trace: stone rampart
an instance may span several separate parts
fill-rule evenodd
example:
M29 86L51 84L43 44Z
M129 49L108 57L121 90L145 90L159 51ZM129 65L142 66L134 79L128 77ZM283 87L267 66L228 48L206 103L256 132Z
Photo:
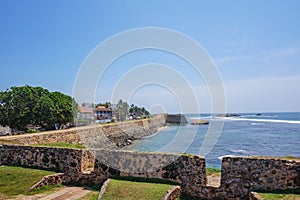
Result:
M51 170L58 172L69 173L75 173L77 174L81 172L82 154L82 150L76 149L59 148L39 147L26 146L16 145L0 145L0 165L11 165L28 167L44 169Z
M190 188L204 186L206 185L206 175L205 158L197 156L189 155L172 154L162 153L153 153L137 152L117 150L98 150L95 152L96 158L94 172L101 174L108 174L109 177L114 175L121 176L127 176L147 178L154 178L172 181L180 184L186 186L183 188Z
M194 197L204 199L249 199L249 193L252 191L269 191L291 189L300 188L300 161L270 158L259 158L237 157L225 157L222 161L221 180L221 184L219 188L207 186L192 189L187 194Z
M64 173L63 179L63 183L69 183L81 185L86 184L101 184L110 177L115 176L130 176L148 178L155 178L177 182L182 189L182 193L198 199L249 199L249 193L252 191L268 191L300 188L300 161L279 159L235 157L225 157L222 161L222 167L221 184L219 188L206 186L207 180L205 166L205 158L197 156L161 153L148 153L119 150L111 150L101 149L85 150L61 148L36 147L15 145L0 145L0 165L14 165L46 169ZM92 168L92 171L83 171L88 168Z
M71 128L72 129L61 130L27 134L15 136L5 136L1 137L1 140L7 140L15 142L19 144L27 145L31 144L46 143L65 142L73 144L83 144L91 148L103 148L116 149L122 147L131 143L131 141L154 133L161 127L165 126L165 121L166 115L156 115L152 118L140 120L135 120L117 123L105 124Z
M224 158L223 157L222 166L221 187L227 189L229 194L233 196L239 194L242 196L248 196L250 191L270 191L277 190L294 189L300 187L300 161L289 160L270 158L258 158L236 157L228 157Z

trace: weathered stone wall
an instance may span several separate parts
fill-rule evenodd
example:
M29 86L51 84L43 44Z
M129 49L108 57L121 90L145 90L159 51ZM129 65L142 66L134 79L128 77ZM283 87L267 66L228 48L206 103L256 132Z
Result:
M249 193L252 191L268 191L289 189L300 188L300 162L291 160L261 158L257 159L256 158L238 157L225 157L222 161L221 185L217 188L208 186L191 189L187 194L194 197L204 199L249 199Z
M0 145L0 165L12 165L28 167L38 168L56 171L56 172L73 173L78 173L81 171L81 167L82 151L75 149L59 148L37 147L26 146L14 145Z
M157 178L177 182L188 187L197 187L206 185L205 166L205 159L202 157L188 155L153 153L147 153L118 150L107 150L103 149L91 150L70 149L64 148L38 147L14 145L0 145L0 165L13 165L38 168L57 171L66 174L63 178L63 183L88 184L98 184L103 182L109 177L114 175L142 177L149 178ZM85 169L92 167L94 163L94 169L89 172L84 172Z
M249 195L249 200L262 200L264 199L260 197L258 193L254 192L250 192Z
M152 118L141 120L137 120L129 121L113 124L102 125L100 128L100 132L104 134L105 137L109 139L112 142L113 146L122 147L132 143L132 141L143 137L146 136L154 134L158 129L166 125L165 119L165 115L157 115ZM89 145L89 147L96 147L100 147L96 145ZM90 143L86 139L86 143Z
M168 190L166 194L163 196L162 200L176 200L180 197L181 193L181 189L180 186L173 186L172 188Z
M102 198L102 197L106 191L107 188L110 182L110 179L107 179L103 184L101 188L98 196L98 200L101 200Z
M155 178L173 181L178 183L183 186L183 190L186 188L191 188L198 187L206 185L206 175L205 158L203 157L188 155L173 154L159 153L152 153L138 152L115 150L96 150L96 158L94 172L101 174L106 174L109 176L115 175L122 176L127 176L151 178Z
M0 145L0 165L14 165L47 169L65 173L62 177L63 183L68 183L81 185L86 184L101 184L110 177L114 175L164 179L179 183L183 193L195 198L206 199L249 199L249 192L258 190L270 191L280 189L287 189L300 188L300 162L277 159L263 159L236 157L224 157L222 163L222 174L220 187L216 187L206 186L207 178L206 179L205 158L197 156L161 153L153 153L135 152L120 150L97 149L91 150L22 146L18 145ZM89 171L83 171L93 166L93 170Z
M17 143L26 145L31 144L46 143L65 142L75 144L83 144L91 148L104 148L115 149L126 145L131 143L131 141L154 133L161 127L165 126L165 115L156 115L152 118L140 120L136 120L123 122L110 124L93 125L82 127L78 127L65 130L50 131L38 133L31 134L27 134L15 136L5 136L1 137L2 140L6 140L13 141Z
M57 174L56 174L45 176L37 183L30 188L30 190L36 189L42 187L46 186L47 185L54 185L63 184L63 179L64 175L63 173L59 173Z
M262 159L258 158L234 157L227 157L223 159L222 164L222 168L221 187L226 188L231 194L229 195L235 195L239 194L242 196L248 196L249 191L264 191L281 190L299 188L300 186L300 162L298 161L267 158Z

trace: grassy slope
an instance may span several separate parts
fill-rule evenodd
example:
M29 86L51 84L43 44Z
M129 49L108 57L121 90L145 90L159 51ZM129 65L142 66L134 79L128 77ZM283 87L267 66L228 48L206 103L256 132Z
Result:
M79 200L98 200L99 192L99 190L95 191L92 191L88 193L84 196L78 199Z
M172 187L172 185L166 184L151 183L139 182L126 181L122 180L117 180L111 179L111 180L103 197L103 200L133 200L131 199L140 200L154 200L161 199L166 192L166 191Z
M1 166L0 169L0 199L4 199L6 197L13 196L21 194L32 194L32 192L29 192L28 189L40 180L46 175L55 174L55 172L53 172L42 170L24 168L20 167L8 166Z
M278 200L282 199L287 200L300 200L300 189L293 189L295 190L278 191L272 192L274 193L262 192L257 193L265 200Z
M212 168L206 168L206 174L209 176L221 176L221 170L220 169Z
M300 195L290 194L277 194L266 193L262 194L259 194L259 196L263 198L265 200L282 200L280 199L284 200L282 199L287 200L300 200Z

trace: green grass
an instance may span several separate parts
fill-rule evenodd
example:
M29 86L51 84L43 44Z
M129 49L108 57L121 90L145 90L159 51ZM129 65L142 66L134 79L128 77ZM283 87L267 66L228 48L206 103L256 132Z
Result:
M115 175L111 177L112 179L117 180L121 180L135 182L142 182L153 183L157 183L171 185L179 185L179 183L173 181L161 179L155 178L147 178L141 177L125 176L121 176Z
M86 148L86 147L80 144L74 144L63 142L57 142L53 143L44 143L34 144L31 146L38 146L53 147L68 148L73 148L82 149Z
M161 199L172 186L173 185L163 184L154 183L136 182L128 181L111 179L106 191L102 199L105 200L133 200L131 199L140 200L154 200Z
M277 191L270 193L272 192L260 192L258 193L260 197L261 197L265 200L282 200L280 199L289 200L300 200L300 189L297 189L293 190Z
M45 176L48 175L55 174L55 172L33 169L19 167L11 166L1 166L0 169L0 199L5 199L5 198L22 194L26 195L39 193L43 192L52 188L53 187L47 187L42 189L38 189L33 191L28 191L30 190L28 189L40 180Z
M291 160L300 161L300 158L299 157L289 156L280 157L268 156L250 156L250 158L261 159L276 159L287 160Z
M10 140L0 139L0 144L18 144L18 142L16 141Z
M88 193L84 196L78 199L79 200L97 200L98 198L99 192L101 191L97 190L99 191L92 191Z
M206 174L210 176L220 176L221 174L221 170L220 169L212 168L206 168Z

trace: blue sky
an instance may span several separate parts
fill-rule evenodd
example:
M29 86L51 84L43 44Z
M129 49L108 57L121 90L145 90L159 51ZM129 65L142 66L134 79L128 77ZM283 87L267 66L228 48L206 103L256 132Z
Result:
M300 79L300 2L296 0L250 1L147 1L47 1L31 1L1 0L0 5L0 66L1 70L0 91L15 85L38 85L53 91L59 91L72 95L74 81L83 61L96 46L111 36L130 29L146 27L159 27L171 29L184 33L198 42L207 52L216 64L223 79L227 99L226 103L228 112L260 112L283 111L300 111L300 95L299 91ZM202 112L210 112L210 97L202 80L195 76L189 65L173 55L161 52L146 50L122 57L114 63L100 82L98 90L95 95L96 101L103 101L110 100L111 90L122 75L132 68L142 64L154 62L166 64L172 67L182 74L190 83L196 92ZM144 105L149 109L156 106L169 112L179 112L175 98L170 92L156 86L147 86L136 91L132 97L130 102L140 105Z

